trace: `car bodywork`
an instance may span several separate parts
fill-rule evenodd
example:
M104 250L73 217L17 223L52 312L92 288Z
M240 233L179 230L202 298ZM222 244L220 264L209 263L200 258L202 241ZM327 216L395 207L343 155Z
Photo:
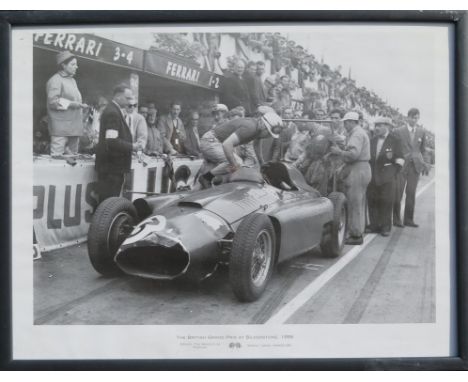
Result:
M153 196L135 200L134 204L141 220L120 246L114 258L118 267L128 274L155 279L174 279L182 276L199 280L211 276L220 263L228 263L232 240L239 225L245 217L255 212L267 215L273 223L277 242L275 260L281 262L312 249L320 244L327 224L333 220L333 205L331 201L306 184L299 171L283 163L276 163L262 168L262 176L251 170L240 171L231 181L206 190L181 192L160 196Z

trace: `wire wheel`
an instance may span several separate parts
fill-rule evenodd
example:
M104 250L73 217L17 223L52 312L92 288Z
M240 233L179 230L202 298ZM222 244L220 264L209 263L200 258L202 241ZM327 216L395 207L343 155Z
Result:
M252 259L251 276L253 284L258 287L262 285L265 281L267 277L270 264L272 260L273 251L273 245L272 238L269 232L263 229L258 235L256 241L255 247L253 252Z
M234 293L240 301L250 302L258 299L264 291L271 277L274 267L276 252L276 241L275 230L269 217L260 213L253 213L244 219L238 228L234 236L229 265L230 282Z

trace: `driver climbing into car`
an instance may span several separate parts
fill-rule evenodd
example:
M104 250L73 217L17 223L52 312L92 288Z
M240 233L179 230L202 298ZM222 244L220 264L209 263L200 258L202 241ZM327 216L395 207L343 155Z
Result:
M283 126L282 120L275 112L269 112L258 118L239 118L228 121L215 127L204 135L204 144L200 147L205 161L215 163L216 166L201 176L199 180L203 188L207 188L211 186L213 180L216 176L225 175L237 171L243 164L242 159L236 154L235 150L237 146L246 144L253 141L256 153L260 152L258 145L261 139L269 137L278 138ZM222 151L219 149L221 144Z

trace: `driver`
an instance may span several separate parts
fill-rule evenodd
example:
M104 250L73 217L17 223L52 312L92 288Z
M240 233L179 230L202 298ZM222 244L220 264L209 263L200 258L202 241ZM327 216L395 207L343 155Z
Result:
M270 136L277 139L283 126L282 120L275 112L268 112L262 116L255 118L239 118L228 121L215 127L204 135L206 144L200 147L205 161L211 162L216 164L214 168L202 175L199 180L204 188L210 187L212 181L215 176L228 174L239 169L243 163L241 158L235 153L235 148L253 141L257 154L259 151L259 140ZM217 155L212 155L215 151Z

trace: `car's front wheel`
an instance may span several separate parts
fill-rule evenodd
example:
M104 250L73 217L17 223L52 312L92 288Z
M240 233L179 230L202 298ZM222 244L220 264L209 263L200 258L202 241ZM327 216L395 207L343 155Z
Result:
M333 214L333 219L325 228L324 236L321 243L321 249L323 254L328 257L339 257L344 246L347 229L347 204L345 194L338 192L333 192L328 197L331 201L334 207Z
M264 291L273 271L275 259L276 238L274 228L271 221L268 216L258 213L254 213L243 220L239 226L233 240L232 249L229 264L229 274L231 286L235 295L240 301L249 302L257 300Z
M103 201L98 207L93 216L88 233L88 252L89 258L94 269L101 274L105 276L114 276L120 274L121 270L117 266L114 261L114 257L119 247L125 239L130 233L137 221L137 212L134 206L129 200L119 197L112 197Z

